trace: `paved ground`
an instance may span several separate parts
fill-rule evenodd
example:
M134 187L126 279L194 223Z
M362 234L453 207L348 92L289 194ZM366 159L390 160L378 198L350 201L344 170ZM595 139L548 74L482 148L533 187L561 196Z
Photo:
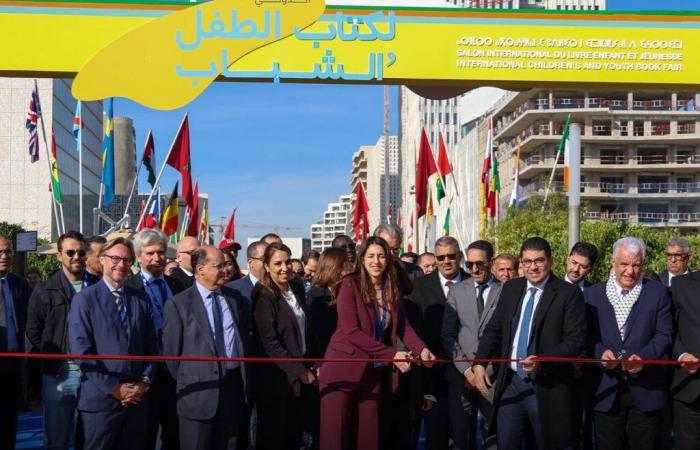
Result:
M42 449L42 415L39 413L20 413L18 417L18 429L16 449Z

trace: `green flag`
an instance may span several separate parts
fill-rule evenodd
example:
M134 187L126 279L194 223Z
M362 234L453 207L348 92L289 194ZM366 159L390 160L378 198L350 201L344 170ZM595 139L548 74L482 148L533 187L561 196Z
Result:
M443 227L444 236L449 236L450 230L450 218L451 212L450 208L448 208L446 214Z
M440 202L440 200L446 196L444 188L442 183L442 179L439 175L436 178L436 197L438 202Z

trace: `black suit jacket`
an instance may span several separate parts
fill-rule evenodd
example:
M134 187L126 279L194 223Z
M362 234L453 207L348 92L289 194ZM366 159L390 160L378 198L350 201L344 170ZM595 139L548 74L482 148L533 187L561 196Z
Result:
M584 351L587 330L585 305L581 289L551 274L534 313L529 349L531 355L544 356L577 357ZM535 387L545 448L564 448L573 445L577 436L577 414L576 410L574 372L571 364L557 363L542 363L534 375L537 381ZM498 358L510 358L515 331L520 318L521 304L526 293L527 281L524 277L508 281L504 284L494 316L485 328L476 353L475 359ZM494 406L498 406L510 368L510 364L497 364ZM495 426L490 426L490 431L495 433Z
M252 291L253 309L255 324L255 340L259 354L263 357L278 358L303 357L301 332L306 334L307 351L309 346L309 312L306 305L304 291L299 289L299 285L290 283L290 287L306 316L306 330L300 330L292 310L280 293L273 293L258 282ZM301 384L300 378L308 369L306 365L301 363L266 363L259 366L257 370L259 390L258 395L263 396L299 396Z
M673 345L672 358L677 359L684 353L690 353L700 358L700 303L697 298L700 291L700 272L692 272L685 275L675 277L670 291L674 310L674 326L676 333ZM674 399L689 403L693 402L700 397L700 373L690 375L678 366L674 370L671 386L671 394Z
M443 315L446 304L446 298L440 281L439 272L436 270L430 274L417 278L413 284L413 290L408 300L413 302L419 310L419 323L413 323L414 318L409 315L408 320L433 354L440 358L446 357L446 352L443 347L441 338ZM446 365L441 364L428 368L422 368L423 376L424 395L430 395L443 396L447 395L447 383L445 377ZM460 269L461 280L469 278L469 274Z
M194 277L187 275L179 266L172 272L171 277L177 280L182 287L182 288L179 292L183 290L193 286L194 282ZM174 292L174 296L178 294Z
M174 296L185 290L186 288L179 279L173 276L164 275L164 278L167 284ZM139 272L133 275L126 279L124 283L129 286L133 287L137 289L145 292L143 281ZM184 275L184 272L181 273Z
M15 327L17 337L17 341L19 345L19 352L24 352L25 335L28 301L31 293L27 281L23 278L11 273L7 273L8 280L12 294L14 311ZM0 331L0 351L7 351L6 332L4 327ZM0 364L0 368L7 367L16 367L21 359L13 359L13 361L4 361Z

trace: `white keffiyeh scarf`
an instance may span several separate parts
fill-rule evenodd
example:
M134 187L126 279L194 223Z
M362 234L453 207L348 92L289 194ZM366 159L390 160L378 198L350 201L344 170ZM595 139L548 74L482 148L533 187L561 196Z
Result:
M624 328L631 310L638 299L642 288L641 280L625 295L620 295L618 292L615 273L611 273L608 281L606 285L606 294L610 303L613 307L615 314L616 321L618 326L621 338L624 339Z

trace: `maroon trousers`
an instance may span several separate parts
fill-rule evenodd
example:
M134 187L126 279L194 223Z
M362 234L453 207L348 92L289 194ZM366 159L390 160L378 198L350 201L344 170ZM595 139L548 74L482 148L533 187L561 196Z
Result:
M369 364L360 383L335 383L331 385L321 384L320 389L321 399L320 410L321 420L319 450L377 450L379 446L379 413L381 390L382 374L387 368L374 368Z

